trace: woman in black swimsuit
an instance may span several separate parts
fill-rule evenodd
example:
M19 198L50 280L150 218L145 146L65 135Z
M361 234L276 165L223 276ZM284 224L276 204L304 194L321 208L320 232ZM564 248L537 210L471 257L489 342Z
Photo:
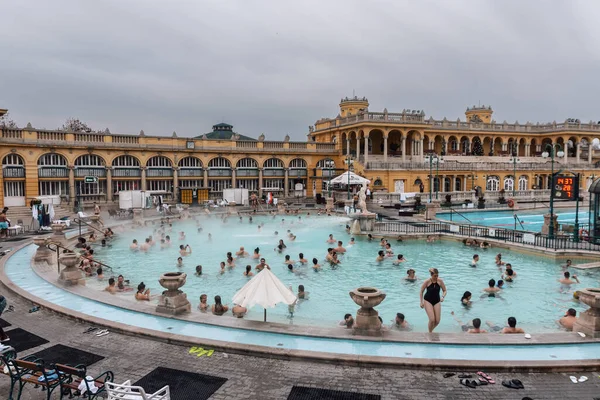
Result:
M420 294L420 306L425 309L426 312L429 319L428 327L430 334L439 325L441 318L441 304L446 296L447 292L444 282L438 277L440 272L435 268L429 269L431 277L425 281L421 287ZM440 298L440 289L444 292Z

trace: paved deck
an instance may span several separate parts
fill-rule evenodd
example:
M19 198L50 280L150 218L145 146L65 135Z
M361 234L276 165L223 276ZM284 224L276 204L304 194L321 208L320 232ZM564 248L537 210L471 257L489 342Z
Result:
M468 389L460 385L456 377L446 379L442 377L444 371L431 371L391 368L364 368L327 364L263 358L215 352L211 357L198 357L189 353L189 348L146 339L111 333L104 337L82 334L88 325L43 310L30 314L31 303L8 292L4 287L0 286L0 291L15 308L16 312L5 312L2 317L13 325L6 330L20 327L50 341L46 344L22 353L23 356L57 344L62 344L99 354L106 358L88 368L93 374L109 369L114 372L117 381L137 380L159 366L196 372L227 378L227 382L213 395L211 399L286 399L293 385L378 394L385 400L397 399L519 399L528 396L534 399L593 399L600 396L600 380L598 371L573 374L578 376L585 375L590 379L582 384L572 384L569 379L570 373L490 373L499 384L473 389ZM508 378L518 378L527 386L525 390L515 390L504 388L499 382ZM39 390L29 386L22 400L34 400L45 398ZM7 398L9 379L5 376L0 376L0 398Z

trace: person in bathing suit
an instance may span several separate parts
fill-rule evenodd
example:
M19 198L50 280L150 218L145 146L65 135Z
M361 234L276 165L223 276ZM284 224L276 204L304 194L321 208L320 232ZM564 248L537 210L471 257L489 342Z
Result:
M435 268L429 269L431 277L425 281L421 287L420 294L420 306L425 309L429 320L428 327L429 332L432 332L439 325L441 318L441 303L447 295L447 291L444 282L439 277L439 271ZM440 290L443 292L440 298Z

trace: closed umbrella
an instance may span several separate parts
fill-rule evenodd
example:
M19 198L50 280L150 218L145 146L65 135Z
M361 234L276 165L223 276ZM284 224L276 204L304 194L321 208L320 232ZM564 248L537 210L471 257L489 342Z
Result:
M255 276L233 296L232 302L246 308L250 308L256 305L259 305L264 308L264 320L266 323L266 308L273 308L279 303L284 303L288 305L292 304L296 301L296 297L269 269L265 268Z

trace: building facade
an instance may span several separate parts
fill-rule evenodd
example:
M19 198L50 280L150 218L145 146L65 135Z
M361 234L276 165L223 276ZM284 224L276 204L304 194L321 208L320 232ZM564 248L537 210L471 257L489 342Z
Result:
M549 188L553 153L555 157L554 170L566 170L580 174L583 189L600 173L600 124L570 119L564 122L544 124L495 122L492 107L478 106L466 109L464 121L427 118L422 110L405 110L400 113L370 112L367 98L342 98L338 117L321 119L309 127L308 142L265 140L264 135L256 139L237 134L229 124L216 124L211 132L191 138L179 137L174 133L170 136L126 135L109 133L53 131L36 129L29 124L23 129L0 127L0 159L2 163L0 206L24 205L37 196L61 196L68 199L78 198L85 202L116 202L121 190L145 190L171 198L182 188L209 188L211 198L219 198L226 188L246 188L261 195L268 191L279 197L310 197L327 193L327 180L350 168L371 180L373 191L402 192L433 191L443 193L469 192L478 187L485 191L526 191Z
M2 183L0 187L0 206L20 206L39 196L60 196L67 200L78 198L84 202L117 202L120 190L144 190L173 199L179 188L209 188L211 198L220 198L225 188L246 188L261 195L266 191L273 192L276 197L295 197L314 196L316 188L322 188L322 181L335 173L320 166L334 165L340 153L332 143L294 142L287 137L284 141L266 141L263 136L255 140L235 133L231 125L217 124L210 133L192 138L156 136L146 136L142 130L138 135L121 135L106 133L52 131L35 129L30 126L22 129L0 128L0 159L2 163Z
M381 112L370 112L367 98L342 98L338 117L319 119L309 130L309 140L318 143L333 143L347 165L351 163L355 170L372 181L374 190L386 190L392 192L417 192L423 189L444 192L470 191L477 186L485 191L549 189L553 154L555 161L555 172L561 169L581 174L584 189L599 174L600 148L600 122L583 123L575 118L559 123L499 123L494 120L492 107L478 106L467 108L464 120L455 120L427 118L422 110L404 110L399 113L389 113L386 108Z

